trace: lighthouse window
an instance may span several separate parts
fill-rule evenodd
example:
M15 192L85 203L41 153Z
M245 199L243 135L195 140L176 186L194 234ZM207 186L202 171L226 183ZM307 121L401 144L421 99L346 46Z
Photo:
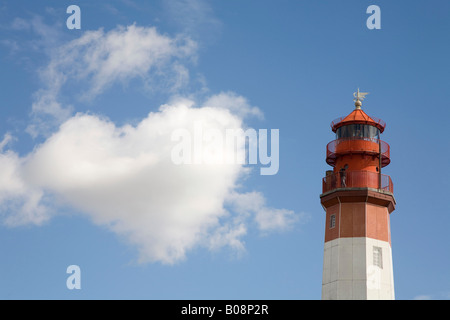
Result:
M331 214L333 215L330 215L330 225L329 227L330 229L335 227L335 218L336 218L335 214Z
M340 127L336 131L336 139L345 138L352 138L371 139L375 139L379 138L379 128L370 125L360 124L351 124L353 125L348 125Z
M383 268L382 257L382 248L380 247L374 246L373 249L373 265L377 266L381 268Z

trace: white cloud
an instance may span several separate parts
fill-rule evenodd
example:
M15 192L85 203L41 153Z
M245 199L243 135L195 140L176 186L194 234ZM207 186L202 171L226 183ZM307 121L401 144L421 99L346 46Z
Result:
M413 297L413 300L449 300L450 298L450 293L447 291L439 291L441 292L436 292L433 294L424 294Z
M61 28L63 23L58 19L53 26L45 23L43 17L35 14L32 14L29 18L25 19L18 17L14 18L10 26L10 29L17 32L31 32L38 37L31 40L20 41L20 48L23 50L35 50L40 51L42 50L48 53L60 42L62 35Z
M155 27L141 27L132 25L125 27L119 27L106 33L102 30L86 32L82 37L69 43L60 51L58 59L53 67L62 69L69 68L71 75L78 79L87 79L90 83L90 90L87 96L95 96L99 94L113 82L118 81L126 81L132 78L139 77L146 78L150 73L161 75L173 66L173 58L183 58L187 56L192 57L196 50L196 44L187 37L172 38L159 34ZM176 67L173 71L178 74L180 66L174 63ZM182 70L183 75L186 70Z
M257 222L258 226L262 231L285 230L289 228L298 220L299 216L295 214L292 210L280 209L268 208L264 207L256 212L255 221Z
M102 29L94 31L86 31L83 35L52 51L50 63L44 68L40 70L39 74L44 86L35 93L32 111L36 121L27 130L35 137L41 129L48 132L48 120L58 124L69 118L73 111L72 105L63 105L60 101L59 96L62 89L68 82L81 86L82 90L78 95L82 98L91 100L106 90L114 83L125 83L134 78L140 78L146 86L154 90L164 90L168 92L174 92L187 84L189 80L189 71L180 61L187 59L195 62L196 48L196 43L185 36L171 37L161 34L153 27L141 27L134 25L124 27L120 26L107 32ZM22 26L21 22L14 23Z
M253 116L263 120L263 114L259 108L250 105L246 98L238 95L232 92L223 92L209 98L205 103L205 105L217 108L223 108L228 109L235 114L243 118Z
M6 135L0 144L0 210L3 222L9 225L42 224L55 215L60 204L69 205L98 225L104 226L137 248L140 262L160 262L170 264L183 260L191 249L201 247L216 250L227 245L239 253L245 250L243 238L249 228L255 227L264 233L285 229L299 218L290 210L267 207L263 194L255 192L240 193L240 181L251 171L242 165L220 163L177 165L172 161L172 133L179 128L195 134L195 125L201 123L203 127L224 132L228 129L244 129L244 119L250 116L262 117L262 112L256 107L250 105L247 99L232 92L224 92L211 96L202 104L191 99L175 98L155 112L151 112L136 125L118 126L106 118L97 115L80 113L73 115L74 106L62 105L59 99L62 87L80 81L85 83L86 90L85 97L92 99L106 91L113 83L142 78L147 84L156 79L164 79L169 88L179 88L189 81L189 73L181 59L195 59L196 45L186 37L169 37L158 33L155 28L133 26L119 27L108 32L101 30L89 31L53 52L50 63L41 72L44 87L36 92L33 107L35 118L28 130L37 134L47 124L45 116L52 118L60 125L58 129L50 128L53 133L29 154L22 157L10 150L2 151L12 138ZM224 156L245 151L245 143L235 149L226 145L222 146ZM26 27L21 21L16 21L16 28Z
M10 143L13 139L12 135L10 133L6 133L4 136L3 140L0 143L0 153L3 150L6 145Z
M291 210L271 208L266 206L265 202L266 202L265 198L261 192L250 192L246 193L230 193L227 200L233 210L243 216L247 217L252 216L258 227L264 234L274 231L286 230L292 227L300 218L300 217L305 218L304 214L300 215Z
M30 22L22 18L16 17L13 21L11 25L11 28L14 30L28 30L32 27L31 26Z
M164 1L163 4L167 15L170 21L182 29L184 33L193 35L197 37L201 34L202 38L209 38L211 41L213 38L222 27L222 23L215 15L209 1L205 0L171 0L169 1Z
M433 298L429 295L417 295L419 296L416 296L412 299L415 300L430 300Z
M184 259L187 251L199 246L215 249L228 245L238 251L243 251L244 245L241 239L247 232L248 225L256 222L258 228L263 231L283 229L296 218L292 211L267 208L262 193L238 194L238 181L249 171L239 164L227 164L175 165L171 158L171 151L174 144L171 140L171 133L178 128L185 128L193 133L193 124L200 122L206 127L212 127L219 130L242 128L242 119L228 110L225 104L220 108L206 106L194 107L194 102L189 100L179 100L175 104L162 106L158 112L152 112L136 126L127 125L118 127L107 119L92 115L78 114L64 122L57 131L25 158L20 158L14 153L2 154L3 170L0 179L7 190L2 190L6 197L8 192L21 197L26 197L19 212L24 212L20 217L11 211L7 219L16 223L40 223L48 218L41 202L45 190L51 195L63 200L78 210L87 214L94 223L106 226L112 231L125 238L139 249L139 260L143 262L154 261L172 263ZM224 153L235 152L225 147Z
M13 226L31 223L39 225L48 220L50 211L42 204L43 195L43 191L26 183L22 176L22 166L25 160L21 158L15 153L11 151L2 152L0 149L0 182L0 216L3 216L5 225Z

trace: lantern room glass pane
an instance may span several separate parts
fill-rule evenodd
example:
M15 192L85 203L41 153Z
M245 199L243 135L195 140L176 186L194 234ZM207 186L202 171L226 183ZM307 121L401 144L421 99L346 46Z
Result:
M336 130L336 138L338 139L345 138L350 139L354 138L359 139L379 139L380 130L376 127L371 125L363 124L353 124L349 125L343 126Z

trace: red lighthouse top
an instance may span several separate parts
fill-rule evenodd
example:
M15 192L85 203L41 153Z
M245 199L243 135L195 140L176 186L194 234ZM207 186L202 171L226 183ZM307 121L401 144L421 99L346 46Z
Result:
M359 92L359 88L354 94L355 108L350 114L345 117L341 117L332 121L331 126L334 133L341 127L346 125L357 124L364 124L368 125L373 126L379 129L381 134L384 130L387 124L383 120L373 117L368 116L365 112L361 109L362 101L368 93Z
M345 117L338 118L331 123L332 131L336 133L337 129L345 125L356 124L365 124L373 126L378 128L382 134L386 126L385 122L383 120L373 117L368 116L361 108L355 108L350 114Z
M332 131L336 134L336 139L327 144L327 149L326 162L333 167L333 171L325 178L327 182L331 182L324 190L332 189L341 187L350 188L357 188L366 187L380 189L387 191L392 192L392 184L389 176L381 175L381 168L387 166L390 162L390 148L388 144L380 139L380 135L384 130L386 126L384 121L368 115L361 109L362 101L367 93L359 92L359 88L354 94L355 108L349 115L334 120L331 124ZM336 180L338 182L340 176L347 176L346 183L332 183Z

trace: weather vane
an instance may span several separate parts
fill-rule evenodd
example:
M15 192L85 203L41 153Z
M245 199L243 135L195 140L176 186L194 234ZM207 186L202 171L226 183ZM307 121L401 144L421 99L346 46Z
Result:
M353 93L355 100L354 98L355 106L358 110L359 109L361 108L362 102L365 98L365 96L369 94L368 92L360 92L358 87L358 91Z

